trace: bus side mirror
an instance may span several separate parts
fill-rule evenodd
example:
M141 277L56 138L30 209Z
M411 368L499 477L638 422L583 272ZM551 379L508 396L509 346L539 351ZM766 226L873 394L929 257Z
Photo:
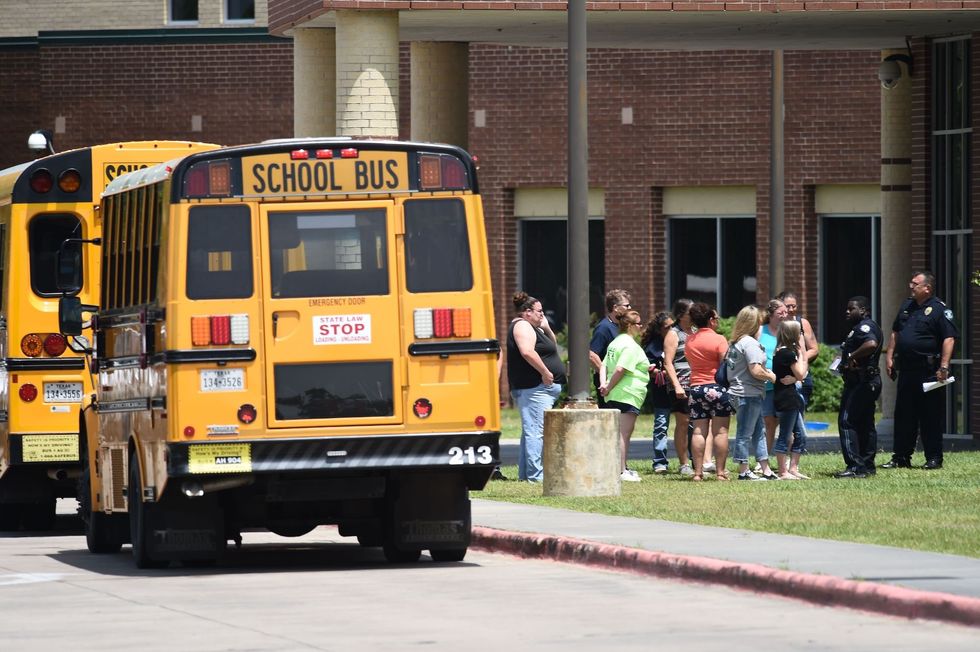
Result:
M62 296L59 301L59 329L62 334L69 335L80 335L82 332L82 306L81 299L76 296Z
M81 269L81 241L73 239L67 239L60 246L56 259L56 286L59 291L69 293L76 293L82 288Z

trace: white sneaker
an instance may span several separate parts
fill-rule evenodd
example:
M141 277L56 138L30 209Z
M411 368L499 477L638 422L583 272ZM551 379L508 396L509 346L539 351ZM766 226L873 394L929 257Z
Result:
M680 467L679 472L680 476L694 476L694 471L689 464L685 464Z
M622 481L631 482L640 482L641 479L638 473L629 469L627 469L622 472L620 477Z
M703 463L702 471L705 473L716 473L716 464L713 462L709 462L704 464Z
M757 481L765 481L765 478L761 477L757 475L752 471L747 471L738 474L738 480Z
M653 470L655 474L665 474L668 470L668 465L659 464L658 465L654 465Z

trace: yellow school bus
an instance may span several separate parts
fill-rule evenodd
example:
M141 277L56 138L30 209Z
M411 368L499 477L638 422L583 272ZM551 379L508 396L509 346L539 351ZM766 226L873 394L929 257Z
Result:
M84 367L85 340L64 337L58 330L58 299L66 292L89 304L98 297L98 250L74 248L78 256L71 261L75 274L62 289L56 283L56 261L64 241L95 241L102 235L97 203L105 186L117 176L214 145L183 142L154 141L108 144L58 153L0 171L0 529L46 528L54 521L56 496L75 496L82 456L78 436L79 406L83 396L92 393L91 376Z
M483 488L499 458L499 410L496 370L497 352L485 230L473 159L461 149L447 145L338 139L276 141L198 153L116 179L104 191L101 294L93 320L96 397L81 424L91 457L87 538L93 552L117 551L129 536L137 567L159 566L174 560L213 561L244 529L260 527L285 536L299 536L322 524L338 524L340 533L368 546L381 546L390 561L415 561L425 549L436 560L462 560L470 540L469 490ZM77 332L82 302L72 296L63 300L63 332Z

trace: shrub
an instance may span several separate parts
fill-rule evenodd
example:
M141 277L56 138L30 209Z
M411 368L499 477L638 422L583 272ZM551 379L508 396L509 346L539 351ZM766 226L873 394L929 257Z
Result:
M834 347L820 344L818 357L811 362L810 368L814 383L814 387L808 410L818 412L838 412L840 400L843 385L843 380L839 375L829 370L829 366L838 353Z

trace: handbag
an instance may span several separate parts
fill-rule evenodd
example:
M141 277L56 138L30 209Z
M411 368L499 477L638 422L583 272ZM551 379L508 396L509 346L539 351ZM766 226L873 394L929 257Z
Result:
M728 376L728 359L731 352L731 346L730 346L716 371L714 379L716 384L724 388L728 388L730 384Z

